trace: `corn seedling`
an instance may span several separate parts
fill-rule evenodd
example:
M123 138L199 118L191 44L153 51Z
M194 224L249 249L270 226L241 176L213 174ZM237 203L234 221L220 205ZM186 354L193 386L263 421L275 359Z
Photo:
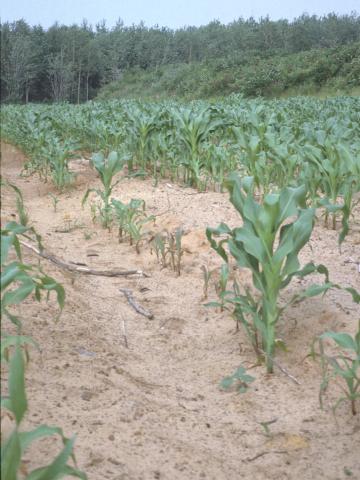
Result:
M107 158L101 153L94 154L92 158L92 163L99 174L103 186L103 190L97 189L88 189L82 201L82 205L84 205L90 193L94 192L98 194L102 201L102 205L99 207L99 211L102 223L105 228L109 228L112 221L112 210L110 200L113 188L122 180L114 180L115 175L122 170L126 162L125 156L120 156L118 153L113 151L109 154Z
M181 259L183 254L183 250L181 244L183 232L179 227L174 233L168 232L167 243L168 241L168 248L170 256L170 262L173 270L180 276L181 272Z
M244 295L235 290L224 297L224 301L228 302L234 306L234 314L249 336L258 357L265 356L267 372L273 373L273 360L276 343L276 327L279 319L286 306L303 299L324 293L331 287L341 288L329 281L327 267L310 262L300 269L298 254L308 241L313 230L315 215L315 208L306 208L306 190L304 186L293 188L284 188L278 193L265 194L262 204L256 202L254 194L254 179L250 177L241 178L234 172L227 181L226 185L230 193L230 200L243 219L243 227L231 229L224 222L217 228L207 228L206 235L213 249L228 263L229 259L224 246L227 245L228 251L235 259L239 267L251 269L253 282L260 295L257 299L247 290ZM290 283L293 277L303 277L316 272L325 275L325 282L321 285L312 285L300 293L293 296L285 306L281 307L279 303L280 292ZM346 288L356 302L360 303L360 296L354 289ZM224 237L217 242L214 237Z
M153 239L152 242L152 248L154 249L157 259L158 262L161 266L161 268L166 268L167 266L167 251L165 238L162 234L158 233L157 233Z
M221 266L220 271L219 279L214 284L216 293L220 299L221 301L221 311L223 311L224 307L224 300L227 288L227 286L229 278L229 267L227 263L226 263Z
M203 290L203 298L204 300L208 298L208 292L211 278L214 272L214 270L209 270L207 266L203 265L201 268L203 275L203 283L204 281Z
M183 232L180 228L173 233L166 231L165 234L156 234L152 242L152 245L156 253L157 259L163 269L170 265L174 272L176 272L179 277L181 273L181 260L184 252L181 244Z
M332 379L336 382L340 380L340 387L344 394L337 401L333 407L334 412L341 403L345 401L349 402L351 406L351 411L354 416L357 413L356 404L357 399L360 399L360 322L359 320L358 330L354 337L346 333L327 332L318 337L314 342L311 353L312 357L320 359L322 374L322 380L319 397L321 407L323 408L323 397ZM333 340L337 347L341 349L340 353L336 355L330 355L326 353L325 348L324 340ZM316 343L319 348L317 352L315 348Z
M58 197L51 193L49 193L49 195L51 198L52 203L54 212L55 214L57 211L57 204L59 203L60 199Z
M114 211L114 216L119 227L119 242L123 240L124 236L128 236L131 245L135 244L137 253L140 253L140 245L143 235L143 228L145 224L155 220L155 216L147 216L145 212L145 204L144 200L138 199L133 199L127 204L124 203L118 200L112 199L111 204Z

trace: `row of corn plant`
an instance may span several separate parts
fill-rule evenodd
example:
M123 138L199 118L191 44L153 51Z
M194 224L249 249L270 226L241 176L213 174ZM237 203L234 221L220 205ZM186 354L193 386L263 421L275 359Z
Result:
M168 178L203 191L207 189L222 189L226 176L233 171L253 177L257 193L264 195L275 188L305 184L313 206L323 205L326 218L332 216L332 225L336 227L338 216L342 221L341 240L347 233L360 187L360 100L355 98L340 98L324 101L303 98L278 101L246 100L235 95L221 101L211 103L202 101L185 104L171 100L160 102L116 101L100 103L90 102L82 106L54 105L5 106L1 111L2 137L20 146L29 157L28 172L38 171L44 179L51 177L59 189L72 180L67 161L76 152L102 151L106 157L111 151L126 152L126 162L130 172L152 176L156 185L161 178Z
M29 347L39 348L38 344L30 337L23 334L23 323L16 312L20 304L33 295L36 300L40 301L43 293L48 298L51 292L55 292L60 311L64 308L65 293L63 288L57 281L45 274L39 266L34 266L24 262L22 250L22 238L34 240L41 250L41 239L34 229L26 225L28 220L24 208L21 192L16 186L2 182L2 187L9 186L15 190L20 223L13 221L6 224L1 230L1 298L2 330L6 323L5 319L9 320L15 329L15 333L8 329L1 332L1 365L8 373L8 389L2 392L1 401L2 413L10 418L12 425L12 429L8 436L2 435L1 444L1 477L5 480L17 480L21 478L28 480L53 480L69 476L86 479L86 475L76 467L76 462L73 451L75 437L69 438L65 437L61 428L47 425L40 425L29 431L23 430L23 423L28 407L25 374L26 365L29 360ZM54 436L59 436L63 444L63 448L55 458L51 459L49 464L35 469L29 472L23 462L24 454L29 447L39 439ZM71 459L75 466L68 463Z

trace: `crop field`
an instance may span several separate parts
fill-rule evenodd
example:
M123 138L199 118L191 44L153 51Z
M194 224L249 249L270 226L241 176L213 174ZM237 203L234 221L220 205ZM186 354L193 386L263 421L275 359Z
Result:
M247 100L236 94L220 101L123 101L89 102L83 105L5 105L1 110L2 198L2 342L1 347L4 439L2 472L10 480L21 478L49 480L58 476L111 480L184 479L360 479L360 98L344 97L322 100L301 97L284 100Z

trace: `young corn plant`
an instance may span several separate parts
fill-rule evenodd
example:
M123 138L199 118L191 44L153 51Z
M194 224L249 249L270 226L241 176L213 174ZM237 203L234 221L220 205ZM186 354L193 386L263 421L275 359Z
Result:
M181 260L184 252L182 246L182 241L183 231L179 228L173 233L166 231L165 235L160 233L156 234L152 242L152 247L154 248L158 261L163 269L170 265L174 272L176 272L179 277L181 273Z
M172 268L177 274L179 277L181 274L181 260L184 252L182 248L182 240L183 232L179 227L174 233L168 232L168 248L170 256L170 260Z
M109 154L107 158L101 153L94 154L92 158L92 163L99 174L103 186L103 190L97 189L88 189L85 194L82 201L83 206L86 202L88 197L91 192L97 193L102 200L102 204L99 208L100 217L104 228L109 228L112 221L112 209L110 200L113 189L122 179L114 180L114 178L123 168L126 163L126 157L114 151Z
M135 244L136 251L140 254L140 243L143 237L143 229L144 225L152 221L156 221L153 215L147 217L145 210L145 201L140 199L133 199L127 204L118 200L112 199L111 204L114 210L114 216L119 228L119 242L123 241L124 236L128 236L131 245Z
M209 270L208 266L202 265L201 268L203 275L203 283L204 281L203 288L203 298L204 300L208 298L208 294L210 282L212 276L214 272L214 270Z
M47 425L41 425L30 431L25 431L21 428L23 419L28 408L25 386L25 364L24 353L21 346L24 342L20 336L9 356L8 366L9 370L8 377L8 395L1 396L1 406L3 410L7 410L14 423L13 429L8 437L2 438L1 445L1 478L5 480L16 480L20 479L29 480L56 480L65 477L70 476L86 480L87 477L85 473L77 469L73 449L75 437L70 439L65 437L61 428ZM22 461L25 451L37 440L55 435L59 435L64 446L58 455L47 465L28 472ZM68 464L69 459L73 460L75 466Z
M50 277L43 273L40 267L35 267L23 263L21 247L21 241L22 237L29 239L32 233L41 250L40 238L33 229L15 222L9 222L1 231L1 290L2 294L1 305L1 313L17 327L17 335L2 332L1 339L1 368L8 368L8 383L7 394L1 396L1 403L2 413L7 415L12 421L12 429L8 436L1 436L1 478L8 480L53 480L68 476L72 476L83 479L87 478L84 473L67 463L70 457L75 461L73 450L74 438L70 439L66 438L60 428L41 425L30 431L25 431L21 428L23 419L28 408L25 386L25 360L29 361L28 346L34 346L39 349L37 343L29 337L21 334L22 324L19 318L11 310L22 302L34 292L36 300L41 300L41 292L45 291L48 296L51 291L55 291L57 295L57 301L62 311L64 304L65 293L63 287ZM47 465L28 472L22 460L25 451L38 439L59 434L65 448Z
M201 177L203 168L205 164L205 159L202 152L203 143L208 139L210 134L219 127L222 123L220 119L212 119L210 110L207 107L199 112L194 112L191 108L175 114L175 118L179 141L184 150L184 156L182 163L185 168L185 176L184 181L202 190L203 186L203 181Z
M20 225L25 226L27 226L29 219L29 217L25 207L22 193L20 189L15 185L7 181L2 178L0 178L0 183L1 187L9 187L15 192L16 198L16 209L18 214L19 220Z
M332 228L336 230L336 217L338 213L342 213L342 230L339 237L339 244L343 241L349 229L348 223L351 212L354 205L353 198L354 194L360 190L360 158L353 155L345 146L340 143L335 145L330 140L326 140L321 144L322 149L311 145L304 146L308 161L312 167L307 169L308 175L307 183L312 184L315 182L317 188L323 196L318 202L318 204L324 206L326 210L325 217L325 223L328 224L328 215L332 214ZM342 198L342 204L337 200Z
M151 243L152 247L152 248L155 252L157 259L158 263L160 264L161 268L166 268L168 264L167 263L167 258L168 250L166 244L166 239L162 234L158 233L154 236L154 237Z
M220 273L218 281L214 283L216 293L218 296L220 300L221 305L220 307L222 312L224 308L224 306L225 294L227 290L227 286L229 278L229 265L226 263L220 266Z
M47 298L53 290L56 294L58 303L60 307L60 313L64 306L65 293L63 287L52 278L43 273L41 269L24 263L22 258L21 243L21 237L28 239L31 233L34 235L40 249L42 248L40 238L32 228L26 227L15 222L9 222L1 231L1 290L2 294L1 303L1 313L6 317L20 329L22 325L20 319L11 312L12 307L16 306L25 300L31 293L35 295L36 300L40 301L42 293L46 293ZM10 258L13 254L17 255L15 259Z
M358 330L354 337L346 333L326 332L317 338L314 342L311 353L312 357L320 359L322 372L322 380L319 397L321 408L323 408L323 397L332 379L336 382L340 380L340 387L345 395L339 398L333 407L334 412L341 403L345 401L349 402L351 406L351 411L354 416L357 413L356 402L360 397L360 321L359 319ZM338 355L328 355L325 350L324 340L333 340L341 350ZM319 350L316 352L316 344L318 344Z
M341 288L329 281L327 267L310 262L300 269L298 254L308 241L314 228L315 208L306 208L306 190L304 186L293 188L284 188L278 193L270 193L264 196L262 204L256 202L254 194L254 179L250 177L241 178L235 173L230 175L226 184L230 194L230 200L242 218L244 226L231 229L223 222L218 228L207 228L206 235L213 249L228 263L228 255L233 256L238 266L250 269L252 273L253 285L260 295L254 296L248 288L243 295L236 287L231 294L225 292L224 301L234 305L234 316L244 327L259 358L265 357L267 372L273 373L273 360L277 341L276 328L279 319L285 307L297 301L323 293L332 287ZM325 275L325 282L321 285L312 285L300 293L293 296L284 308L279 305L280 292L291 282L293 277L304 277L315 272ZM360 303L360 296L354 289L346 288L356 302ZM217 241L215 238L220 236L226 237ZM226 244L228 252L224 249Z
M49 157L49 162L52 180L54 184L59 190L63 190L64 188L72 183L74 179L74 174L69 171L69 160L75 157L74 152L75 146L74 146L67 142L62 143L55 140L50 144L48 153Z

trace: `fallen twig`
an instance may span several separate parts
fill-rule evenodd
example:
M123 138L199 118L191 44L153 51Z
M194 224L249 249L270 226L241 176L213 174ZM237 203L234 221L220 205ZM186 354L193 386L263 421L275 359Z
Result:
M124 317L122 315L122 327L124 342L126 348L129 348L128 343L127 334L126 321Z
M279 370L287 376L295 383L298 385L301 385L301 383L291 374L283 367L278 363L278 361L271 357L264 351L260 349L260 351L264 356L268 356L270 359Z
M149 319L153 319L153 314L137 303L133 296L132 291L128 289L122 288L118 289L124 294L126 298L129 303L134 309L136 312L148 318Z
M269 451L264 451L259 453L253 457L244 459L247 462L251 462L265 455L270 454L286 454L289 452L285 450L271 450Z
M358 273L360 273L360 260L355 261L351 258L350 258L346 260L345 259L344 264L353 264L357 265Z
M67 263L48 253L43 250L41 251L37 248L32 245L27 243L23 241L20 241L21 244L41 257L46 259L50 261L59 267L67 270L73 272L83 274L101 276L111 277L124 276L139 275L145 277L150 277L141 270L94 270L89 268L85 266L78 266L75 264L71 264Z

